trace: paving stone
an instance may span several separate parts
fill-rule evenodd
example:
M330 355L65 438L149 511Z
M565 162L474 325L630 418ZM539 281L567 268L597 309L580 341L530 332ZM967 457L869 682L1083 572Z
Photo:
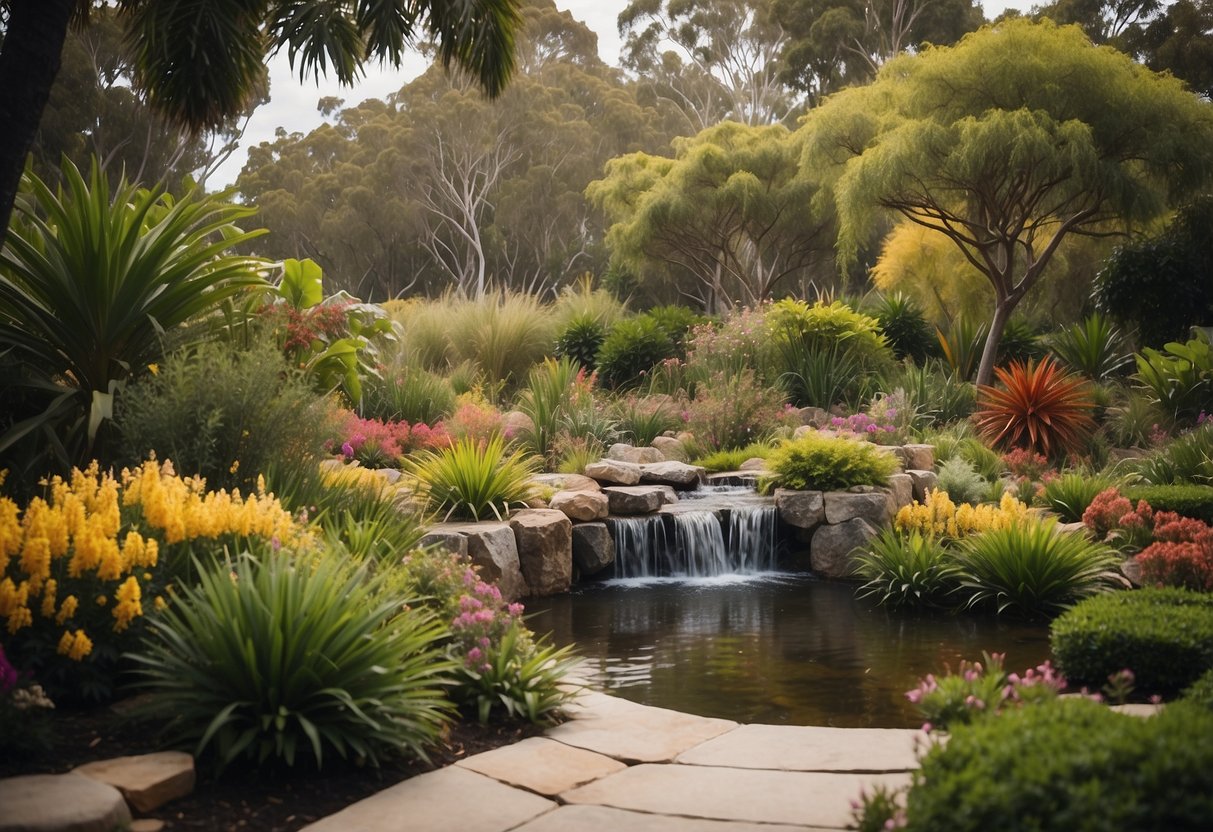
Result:
M411 778L305 827L306 832L448 832L503 832L555 808L554 802L522 790L509 787L490 778L457 766L450 767Z
M123 795L131 808L140 813L148 813L173 800L191 794L195 785L194 759L190 754L178 751L165 751L149 754L121 757L87 763L76 768L77 773L117 788Z
M1124 714L1132 716L1145 718L1155 716L1163 710L1164 704L1140 703L1126 703L1126 704L1110 706L1111 710Z
M603 459L585 466L585 475L601 483L629 486L637 485L641 478L641 467L637 464L610 459Z
M116 828L122 828L131 822L130 811L120 792L113 787L76 773L57 775L39 774L0 779L0 832L110 832Z
M862 789L870 789L877 784L899 787L909 782L910 774L854 774L755 770L702 766L641 764L560 795L563 801L572 804L595 804L642 812L711 819L845 828L851 821L850 801L858 797Z
M550 738L626 762L668 762L696 745L737 727L737 723L726 720L694 716L670 710L641 705L597 692L587 692L565 708L572 719L546 732Z
M710 820L649 814L591 805L564 806L517 828L517 832L825 832L825 830L814 830L809 827Z
M542 737L532 737L516 743L466 758L456 764L502 782L546 796L553 796L621 770L626 766L615 759Z
M914 746L925 738L919 730L847 728L747 724L678 755L675 762L684 764L793 771L871 772L905 771L918 767Z

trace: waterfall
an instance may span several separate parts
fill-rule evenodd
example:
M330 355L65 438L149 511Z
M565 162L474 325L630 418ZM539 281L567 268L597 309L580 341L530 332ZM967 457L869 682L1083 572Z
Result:
M671 577L699 578L741 573L772 571L776 568L776 509L770 505L741 505L719 510L683 510L629 518L609 518L607 522L615 542L616 554L614 574L616 578Z

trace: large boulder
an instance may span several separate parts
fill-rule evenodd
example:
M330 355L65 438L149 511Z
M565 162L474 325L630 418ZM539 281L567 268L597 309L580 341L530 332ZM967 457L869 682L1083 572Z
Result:
M553 495L549 502L549 508L562 512L572 520L581 521L591 521L605 518L609 513L609 501L606 495L600 491L562 491Z
M528 433L534 430L534 422L528 415L520 411L514 410L503 413L502 420L502 429L504 434L508 439L524 433Z
M583 576L592 576L612 566L615 560L615 547L613 539L605 523L576 523L572 529L572 552L574 565Z
M818 491L802 491L780 488L775 490L774 497L776 507L783 522L797 529L813 529L825 521L825 513L823 493Z
M869 493L827 492L824 496L825 521L831 524L839 524L855 518L862 518L875 528L879 528L889 525L895 514L892 496L887 491L875 490Z
M482 577L497 586L504 599L512 601L529 594L526 581L521 570L514 532L506 522L482 522L476 523L442 524L430 530L431 535L454 532L466 537L467 554L472 563L477 566Z
M656 512L666 503L668 487L658 486L615 486L603 488L609 500L610 514L627 515L648 514Z
M908 444L901 447L905 470L933 470L935 462L935 450L933 445L927 444Z
M938 485L938 478L936 473L932 470L907 469L905 473L912 479L913 499L925 504L927 492L936 489Z
M687 490L697 488L706 473L704 468L676 461L667 461L642 465L641 482L647 484L669 485L677 489Z
M767 471L767 460L760 457L753 457L741 463L738 470L745 472L763 472Z
M642 470L639 464L611 459L603 459L585 466L585 475L599 482L614 485L631 486L639 484L642 476Z
M911 504L914 498L914 485L913 478L905 473L897 473L890 475L888 481L889 492L893 498L895 510Z
M173 800L191 794L196 783L193 755L179 751L162 751L154 753L114 758L87 763L76 768L75 772L118 789L131 808L141 813L148 813Z
M509 525L515 536L520 566L531 595L548 595L569 590L572 578L572 524L563 512L548 509L520 511L510 518Z
M659 436L652 441L651 445L661 453L665 460L670 461L689 462L689 456L683 442L671 436Z
M533 480L536 484L550 489L555 492L564 491L588 491L601 492L601 487L597 481L587 476L580 474L545 473L534 476Z
M115 829L125 829L131 822L131 813L121 793L114 787L76 773L61 774L36 774L0 779L0 830L20 830L24 832L110 832Z
M616 443L611 446L606 455L606 459L635 464L644 464L660 462L664 460L663 452L653 447L637 447L624 443Z
M862 518L856 517L834 525L823 525L814 532L811 544L810 560L812 571L821 576L831 578L853 578L854 566L853 553L877 535L877 530Z
M442 528L433 528L420 539L418 545L423 548L438 547L463 557L468 556L468 539L466 534Z

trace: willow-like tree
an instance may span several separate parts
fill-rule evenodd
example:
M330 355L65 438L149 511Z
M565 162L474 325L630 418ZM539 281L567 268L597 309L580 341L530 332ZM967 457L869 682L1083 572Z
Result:
M301 76L333 72L343 84L353 84L369 59L399 65L405 50L421 35L435 42L443 65L457 65L477 78L490 95L501 91L513 68L513 35L519 23L518 0L391 0L117 0L133 50L135 81L152 105L172 121L194 131L218 126L242 111L261 86L266 56L283 48ZM0 0L0 175L0 233L7 229L21 173L58 71L70 21L85 22L97 0Z
M753 127L726 121L693 137L674 140L675 158L636 153L614 159L607 165L605 177L590 184L586 195L605 212L611 223L606 239L614 264L636 273L651 274L656 269L667 269L682 288L682 295L700 302L707 311L724 311L736 303L755 304L773 296L785 279L829 256L834 238L833 214L826 200L815 199L817 188L809 178L798 176L801 147L799 136L778 125Z
M1094 47L1080 29L1010 19L965 37L956 47L931 49L888 62L870 86L848 90L830 99L806 125L806 172L828 175L838 203L841 253L851 255L867 240L880 214L891 211L946 235L991 284L996 301L976 380L990 384L999 341L1013 310L1041 278L1058 247L1068 235L1106 235L1157 216L1208 182L1213 169L1213 108L1171 77L1158 75L1114 50Z

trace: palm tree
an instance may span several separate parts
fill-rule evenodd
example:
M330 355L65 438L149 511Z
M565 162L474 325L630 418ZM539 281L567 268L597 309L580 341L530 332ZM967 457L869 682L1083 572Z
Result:
M473 75L490 97L501 92L514 67L513 42L520 25L519 0L117 0L134 53L137 83L155 107L191 131L213 126L241 110L256 90L268 54L284 49L301 76L334 73L343 84L353 84L369 60L386 61L398 67L404 52L422 34L434 41L443 66L455 65ZM22 170L58 70L69 24L86 23L90 7L107 0L0 0L0 175L0 239L7 230Z

